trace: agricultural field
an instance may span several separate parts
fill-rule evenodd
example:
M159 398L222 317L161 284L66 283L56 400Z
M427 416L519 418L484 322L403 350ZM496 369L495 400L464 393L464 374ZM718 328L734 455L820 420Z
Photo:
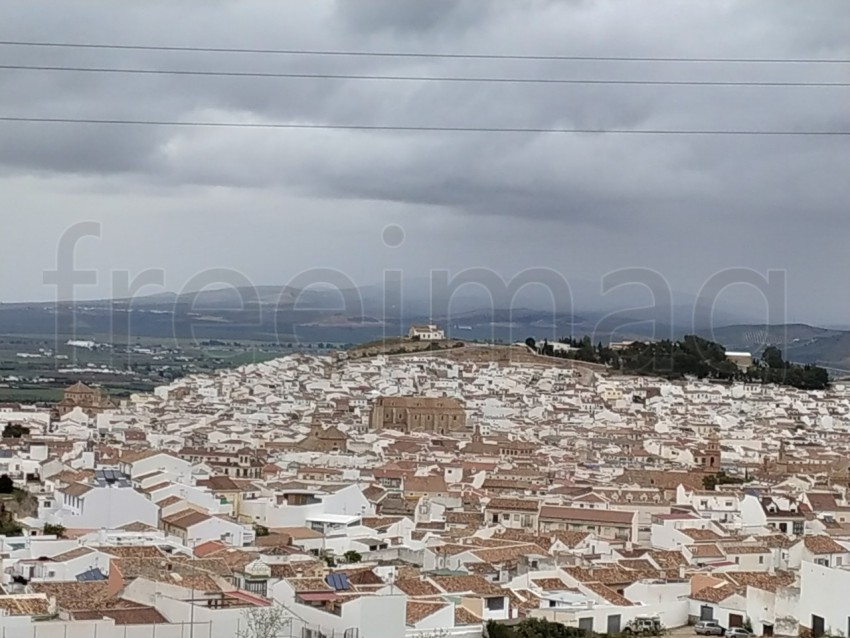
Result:
M73 340L66 337L55 339L37 335L0 335L0 402L29 403L52 403L61 399L63 389L77 381L100 386L113 397L125 397L138 392L149 392L155 387L187 374L259 362L283 356L296 350L319 351L319 345L325 350L333 344L278 344L251 341L189 340L170 340L166 342L155 338L140 338L131 343L111 343L94 338L73 345Z

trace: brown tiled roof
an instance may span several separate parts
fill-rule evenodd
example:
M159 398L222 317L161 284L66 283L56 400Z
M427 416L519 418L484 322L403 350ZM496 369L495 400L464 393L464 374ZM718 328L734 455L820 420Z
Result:
M343 573L347 576L349 583L356 586L382 586L386 583L371 569L365 568L338 569L336 572Z
M622 606L633 606L634 604L624 596L600 582L583 583L584 587L613 605Z
M222 592L222 586L217 579L218 574L207 569L212 564L222 565L220 561L216 562L208 559L196 560L165 560L161 558L124 558L112 560L111 570L117 570L125 582L138 578L142 578L155 582L159 582L207 593Z
M446 493L448 488L444 479L442 476L430 476L422 477L413 476L404 479L403 486L404 492L440 493Z
M140 492L147 494L151 494L156 491L163 489L172 485L172 483L168 481L164 481L141 489Z
M197 557L202 558L220 551L226 549L227 546L221 541L216 539L206 541L195 546L192 553Z
M688 546L688 549L694 557L701 558L721 558L725 556L716 544L712 543L707 543L705 544Z
M322 578L303 577L299 578L290 578L286 580L293 588L296 593L330 591L334 591Z
M378 516L376 517L363 517L361 520L361 524L366 527L377 530L385 529L405 518L401 516Z
M194 525L207 521L211 518L208 514L203 513L196 510L187 509L170 516L163 518L162 522L166 524L183 530L187 530Z
M269 528L270 532L287 535L293 540L300 540L322 538L323 534L317 531L307 527L275 527L273 528Z
M723 538L713 530L705 529L698 529L687 528L679 530L679 531L695 541L715 541Z
M543 505L540 509L540 517L541 521L550 520L556 520L560 521L564 520L597 523L601 523L611 525L631 525L637 513L617 510L610 510L577 508Z
M116 625L142 625L165 624L169 621L163 616L153 607L140 606L123 609L114 609L81 611L73 612L72 616L74 620L97 620L103 618L111 618Z
M463 575L461 576L432 576L431 579L436 585L448 593L459 593L470 592L486 596L493 596L506 595L505 590L498 586L477 575Z
M451 556L475 549L473 546L449 543L444 545L428 548L436 554L443 556Z
M427 617L445 608L449 603L443 602L428 602L408 599L406 609L406 624L413 625Z
M147 450L135 451L126 451L121 455L120 460L121 463L126 463L131 464L144 459L150 458L159 454L165 454L161 450L145 449Z
M164 499L156 501L156 503L160 508L164 508L184 500L183 498L175 495L173 495L164 498Z
M735 586L728 582L724 582L714 586L706 587L691 595L691 599L704 602L718 603L735 594L737 590Z
M33 593L45 594L48 598L55 598L57 605L60 609L68 611L100 609L120 604L119 599L108 595L108 585L106 581L87 582L67 581L60 582L33 582L28 586Z
M651 487L667 489L676 489L680 484L691 489L703 490L703 475L698 472L671 471L637 469L639 470L627 470L620 476L615 479L618 484L637 484L642 487Z
M778 588L792 586L796 580L794 574L787 571L778 571L772 574L758 571L748 572L743 571L739 572L723 572L720 576L729 582L739 587L743 588L749 586L771 592L776 592Z
M259 558L259 553L248 551L242 549L230 547L226 547L212 552L202 558L221 560L230 569L234 571L239 571L243 570L245 566Z
M562 570L577 581L583 584L597 582L607 585L621 585L630 584L642 578L640 574L632 570L625 569L618 565L612 564L607 564L604 566L599 566L590 568L574 566L572 567L563 567Z
M6 615L13 616L45 616L49 614L49 598L42 594L37 595L27 594L25 595L6 595L0 596L0 608Z
M570 548L574 548L590 536L589 532L561 530L552 531L552 536L554 540L559 540Z
M152 545L141 545L137 546L100 546L95 548L102 552L120 558L161 558L165 556L161 550L157 547Z
M122 526L118 529L129 532L144 532L156 530L156 528L143 522L137 521ZM162 506L161 501L158 505Z
M815 512L830 511L834 511L838 509L838 505L836 501L836 495L831 493L807 493L807 498L812 508Z
M58 562L63 562L76 559L93 553L93 550L87 547L81 546L51 557L51 560Z
M299 577L299 571L301 576L308 577L318 578L322 577L326 570L326 565L323 561L313 560L308 561L299 561L287 563L274 563L270 564L271 571L273 578L280 578L291 579Z
M395 581L394 586L409 596L415 597L430 596L439 596L442 592L429 581L417 578L404 578Z
M533 584L545 591L562 591L572 589L564 583L560 578L541 578L539 579L531 579Z
M546 550L534 544L517 544L502 547L486 549L477 549L473 551L474 555L483 561L489 563L502 563L508 561L515 561L521 556L532 554L547 554Z
M93 489L93 486L80 483L72 483L60 491L66 494L75 498L79 498L86 494Z
M455 606L455 626L473 625L482 623L482 619L476 616L466 608L459 605Z
M791 547L795 542L785 534L773 534L775 535L758 536L756 538L759 543L764 545L769 548L773 549L778 548L782 548L786 549Z
M723 551L728 555L759 554L769 553L771 551L767 547L761 544L735 544L733 545L721 545Z
M688 561L680 551L668 550L653 550L649 552L649 556L662 570L677 570L681 566L688 566Z
M840 554L847 553L848 550L828 536L822 535L812 535L808 536L804 536L803 541L805 548L812 553L820 555L829 554Z
M505 589L510 599L510 605L514 608L521 611L528 611L539 608L540 604L540 599L528 590L517 590Z
M446 522L452 524L481 525L483 522L483 514L478 512L451 511L446 513Z
M653 564L647 559L622 559L617 562L618 564L627 569L634 570L646 570L656 572L658 571Z
M513 510L531 512L537 512L539 507L539 502L534 499L493 498L486 506L488 510Z
M210 478L196 481L198 486L207 487L216 492L233 491L240 491L240 486L231 478L227 476L211 476Z

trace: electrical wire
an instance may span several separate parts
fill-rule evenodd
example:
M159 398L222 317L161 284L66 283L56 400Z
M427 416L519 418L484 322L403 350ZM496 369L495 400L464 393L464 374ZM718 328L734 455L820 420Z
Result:
M0 40L0 46L88 49L222 53L357 57L422 58L456 59L562 61L586 61L710 63L783 64L849 64L850 59L826 58L779 58L665 57L574 55L544 55L453 53L418 52L362 51L248 48L153 45L28 41Z
M110 74L172 75L187 76L236 77L294 79L312 79L439 82L547 84L600 85L690 86L747 87L849 87L850 82L802 82L780 81L713 81L691 80L621 80L599 79L488 77L426 76L313 73L259 72L247 71L218 71L97 67L0 64L0 70L103 73Z
M56 117L0 116L0 122L108 125L126 125L176 127L252 129L331 130L410 132L452 132L491 133L640 135L747 136L795 136L840 137L850 136L850 131L830 130L721 130L699 129L619 129L520 127L485 127L463 126L338 124L315 123L191 121L179 120L109 119Z

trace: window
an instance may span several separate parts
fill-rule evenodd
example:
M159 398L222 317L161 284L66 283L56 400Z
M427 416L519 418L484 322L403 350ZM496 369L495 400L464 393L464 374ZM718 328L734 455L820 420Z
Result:
M764 557L765 556L761 555L759 557L759 564L763 564L764 562Z
M504 609L504 597L495 597L491 598L486 598L486 607L488 611L499 611Z
M793 524L793 533L796 535L802 535L804 530L804 523L801 521L795 521Z
M829 563L828 559L824 558L816 558L814 562L818 565L828 567Z

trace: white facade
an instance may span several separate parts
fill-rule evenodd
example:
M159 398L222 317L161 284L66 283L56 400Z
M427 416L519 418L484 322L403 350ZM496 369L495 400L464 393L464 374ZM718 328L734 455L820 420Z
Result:
M135 522L141 522L156 528L158 522L159 508L144 496L131 487L103 487L93 486L89 491L78 497L56 490L54 508L47 513L48 522L57 523L69 529L113 529Z
M811 630L818 619L822 619L825 631L834 635L850 635L850 571L826 567L807 562L802 565L800 571L801 582L800 586L799 619L801 626Z

